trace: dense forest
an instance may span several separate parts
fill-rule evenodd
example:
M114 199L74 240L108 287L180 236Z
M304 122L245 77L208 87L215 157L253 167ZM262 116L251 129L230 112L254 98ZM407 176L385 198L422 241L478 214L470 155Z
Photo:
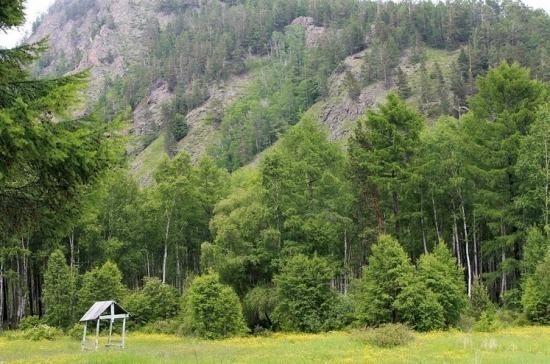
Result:
M462 325L469 320L491 324L502 311L511 319L550 324L550 165L549 52L550 17L514 1L383 2L348 0L275 0L223 1L158 0L155 10L173 16L165 29L151 21L142 63L131 65L127 76L110 82L95 104L77 102L89 76L87 72L34 79L30 72L44 64L39 55L56 56L43 42L0 51L0 331L36 316L49 325L69 329L94 301L115 299L130 311L134 327L214 338L252 331L277 330L318 332L353 325L377 325L400 322L422 331ZM164 107L162 124L151 123L141 140L144 148L156 138L163 138L166 153L154 171L151 184L140 185L129 170L123 129L127 113L159 82L165 82L176 98ZM186 115L209 98L207 86L246 73L253 78L245 96L212 118L220 133L196 163L176 143L187 135ZM345 74L343 86L353 102L367 86L380 82L389 93L384 100L357 119L347 139L331 140L326 126L307 111L328 96L334 74ZM0 10L0 31L21 23L23 15L21 0ZM71 5L67 17L77 17L97 6L93 0ZM360 54L361 70L357 75L345 67L344 58ZM434 49L454 55L450 64L440 63L429 56ZM304 33L303 22L323 30L313 41ZM408 73L401 66L415 67Z

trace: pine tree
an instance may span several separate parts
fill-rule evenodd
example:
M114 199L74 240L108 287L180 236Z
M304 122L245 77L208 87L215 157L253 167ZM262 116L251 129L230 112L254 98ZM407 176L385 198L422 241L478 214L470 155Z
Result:
M101 268L95 268L90 271L85 273L82 280L82 286L78 293L77 315L82 315L88 310L95 301L101 301L112 300L121 302L126 295L126 288L121 284L122 276L117 266L109 260Z
M370 191L361 192L366 196L373 193L371 188L375 187L374 193L379 200L374 202L375 205L385 202L384 206L374 207L381 210L377 215L381 218L384 214L392 222L391 231L399 235L400 204L405 187L405 183L412 174L412 162L419 145L420 132L423 127L424 121L418 113L412 110L394 93L390 93L385 104L380 104L378 111L368 110L366 118L358 120L357 126L350 140L350 150L353 173L367 178L363 186ZM378 221L379 227L384 222Z
M550 324L550 251L547 251L544 259L538 264L534 273L527 279L522 300L523 307L526 314L529 319L534 322L547 325Z
M49 325L61 328L66 328L72 325L75 318L76 288L75 283L75 272L71 272L64 255L60 250L56 250L50 255L47 267L44 276L44 283L42 299L46 309L45 320Z
M467 302L463 274L463 269L458 266L457 261L452 255L451 251L447 248L443 242L440 242L431 254L425 254L421 256L418 262L418 276L434 294L437 302L441 304L443 310L444 324L447 326L452 326L457 324L463 311L466 307Z
M400 97L404 100L408 99L411 96L412 92L411 88L408 81L406 74L401 68L402 67L398 67L397 70L397 92Z
M386 235L381 235L377 243L372 246L372 252L369 258L368 264L365 268L361 283L361 287L356 298L358 306L358 317L360 321L369 325L377 326L386 323L397 323L399 317L395 302L400 294L406 286L406 277L413 274L414 268L403 249L395 239Z

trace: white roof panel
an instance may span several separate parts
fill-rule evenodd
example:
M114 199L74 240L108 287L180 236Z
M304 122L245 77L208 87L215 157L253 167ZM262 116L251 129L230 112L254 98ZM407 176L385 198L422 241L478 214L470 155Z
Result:
M114 301L96 301L90 308L83 316L80 320L80 322L84 321L95 320L99 318L110 306L114 304L115 306L114 308L115 314L128 314L128 312Z

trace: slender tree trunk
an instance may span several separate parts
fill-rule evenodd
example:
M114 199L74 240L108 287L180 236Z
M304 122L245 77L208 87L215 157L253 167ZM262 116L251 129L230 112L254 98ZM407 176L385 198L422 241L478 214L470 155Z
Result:
M479 276L481 274L479 261L478 252L477 230L476 223L476 219L475 210L474 208L473 219L473 239L474 259L474 272L475 276Z
M435 226L437 237L438 242L442 241L441 240L441 237L438 224L437 214L437 210L435 204L435 200L432 192L431 196L432 204L434 219Z
M75 265L74 248L75 235L74 234L74 226L71 230L71 233L69 237L70 251L70 267L71 271L73 269Z
M548 144L546 139L544 139L545 157L545 170L546 174L545 195L545 205L544 216L545 226L549 226L550 204L550 152Z
M17 288L16 293L17 295L15 324L16 328L19 324L25 312L27 300L27 293L28 263L28 254L29 238L21 237L21 248L22 248L20 256L18 258L18 266L19 280L17 284Z
M427 243L426 238L424 222L423 199L423 193L421 189L420 196L420 203L421 211L420 220L421 224L422 236L424 252L426 255L428 252Z
M179 251L178 246L178 244L175 245L176 265L176 286L179 292L180 290L181 292L181 264Z
M468 297L471 297L472 274L472 270L471 266L469 250L469 242L467 224L464 203L461 197L461 208L463 223L464 238L465 246L465 251L467 267L468 280L467 285L467 289Z
M461 251L459 241L460 241L459 237L458 232L457 218L456 218L454 202L453 203L453 215L452 213L453 221L453 243L454 249L458 262L461 267L463 267L463 264L461 255Z
M500 297L502 301L504 293L506 291L507 287L507 277L505 272L503 270L501 280ZM506 253L504 247L502 248L501 259L501 263L503 263L506 259Z
M146 250L146 258L147 272L147 276L150 277L151 277L151 271L150 267L149 254L148 250Z
M3 332L3 325L4 319L3 321L4 315L4 261L2 257L0 257L0 333Z
M167 222L165 230L164 252L163 256L162 277L162 283L166 283L166 269L167 265L168 247L168 242L170 226L171 218L171 214L169 215L167 211Z

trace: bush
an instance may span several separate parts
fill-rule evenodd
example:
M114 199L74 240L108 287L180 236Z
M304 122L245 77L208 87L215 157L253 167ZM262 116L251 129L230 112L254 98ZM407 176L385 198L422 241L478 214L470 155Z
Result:
M159 334L178 335L182 335L182 325L181 321L177 320L160 320L153 322L149 323L141 328L139 331L148 334Z
M53 340L62 334L62 330L43 324L38 325L24 330L15 331L7 333L7 338L11 340L29 340L34 341L49 340Z
M244 316L249 327L254 328L254 332L258 330L258 328L270 329L273 327L272 316L277 303L277 297L273 288L262 286L257 286L247 293L243 301L243 310Z
M81 340L83 335L83 324L79 323L75 323L66 333L68 337L69 337L76 340Z
M534 322L542 324L550 324L550 253L546 253L545 258L538 264L534 273L527 279L522 300L524 311L528 319Z
M490 299L487 289L481 280L477 276L474 280L471 291L471 295L469 305L469 313L474 319L479 320L483 312L490 311L494 311L495 309Z
M386 324L376 328L369 328L365 330L360 330L355 332L355 336L362 342L369 345L384 348L390 348L406 344L414 340L414 333L410 328L402 324Z
M482 311L481 315L479 320L475 322L473 328L475 332L492 332L496 331L499 327L495 312L486 311Z
M37 327L39 325L43 322L42 321L39 316L26 316L21 319L21 321L19 327L20 330L25 330Z
M143 288L139 291L130 295L125 302L125 306L132 315L132 321L141 326L151 322L168 319L175 317L179 313L180 299L178 291L172 286L162 283L161 280L155 277L145 277Z
M445 328L445 321L444 310L442 306L438 301L438 296L428 288L421 278L411 274L405 280L407 283L395 301L393 306L397 309L399 320L409 325L416 330L421 331L427 331Z
M336 312L334 309L337 305L337 294L330 286L332 271L328 263L325 259L315 256L312 259L300 254L289 259L274 280L277 286L278 303L274 315L283 330L310 332L317 332L340 328L342 324L335 319Z
M358 307L358 317L360 322L375 326L380 324L391 323L395 321L397 317L397 310L393 304L404 287L404 283L403 277L414 272L414 268L407 255L396 239L386 235L382 235L373 247L369 262L364 271L361 286L357 295Z
M182 328L184 333L193 334L206 338L215 339L239 335L245 333L247 330L242 313L242 307L239 299L233 289L220 283L218 274L208 274L194 279L189 289L184 298L184 319Z

